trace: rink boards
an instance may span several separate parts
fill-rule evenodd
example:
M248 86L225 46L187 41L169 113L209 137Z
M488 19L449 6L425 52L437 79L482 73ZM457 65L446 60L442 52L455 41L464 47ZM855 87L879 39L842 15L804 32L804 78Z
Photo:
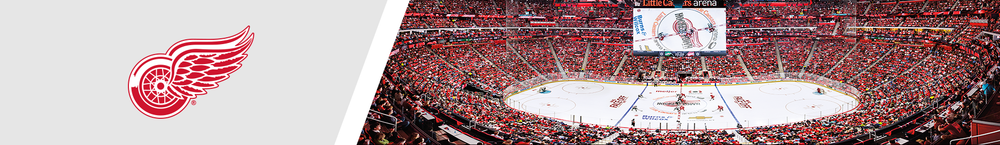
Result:
M858 99L821 85L808 82L792 81L779 81L747 84L675 85L663 86L615 83L580 80L567 80L547 83L535 87L509 96L504 100L509 107L542 116L564 121L568 124L597 124L605 126L633 127L631 120L635 120L635 128L662 129L735 129L739 123L746 127L791 123L852 111L858 106ZM686 95L681 102L677 99L679 92ZM549 92L539 93L538 88L546 87ZM817 88L825 89L825 94L816 93ZM644 97L637 97L640 93ZM684 106L682 111L679 106Z

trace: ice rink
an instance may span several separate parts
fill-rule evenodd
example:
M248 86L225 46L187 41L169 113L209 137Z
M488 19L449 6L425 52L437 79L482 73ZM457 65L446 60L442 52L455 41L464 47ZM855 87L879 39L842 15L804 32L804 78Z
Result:
M791 123L852 111L856 108L859 102L855 98L820 85L807 82L783 81L743 84L736 84L665 86L608 83L604 82L572 80L552 82L512 95L505 99L509 107L547 117L554 118L571 123L580 123L631 127L634 118L636 128L665 129L735 129L738 123L745 127L762 126L776 124ZM678 104L678 95L681 91L687 96ZM816 93L817 87L826 90L825 94ZM544 86L549 92L541 93L537 90ZM683 111L679 106L683 105Z

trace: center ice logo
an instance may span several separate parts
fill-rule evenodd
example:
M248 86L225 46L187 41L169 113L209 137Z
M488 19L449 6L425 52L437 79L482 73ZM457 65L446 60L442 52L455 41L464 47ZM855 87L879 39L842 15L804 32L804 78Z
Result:
M636 126L623 126L645 129L659 129L659 124L671 123L670 129L674 128L673 123L678 120L684 123L699 123L699 128L712 129L722 129L735 128L738 123L748 127L744 120L751 120L752 126L766 126L794 122L799 119L806 120L850 111L857 106L857 100L852 96L839 93L831 93L819 99L810 91L799 91L807 88L826 87L810 82L786 81L776 81L757 83L736 83L724 86L706 85L685 85L682 90L677 86L647 86L643 84L631 84L604 82L595 82L587 80L564 80L566 81L539 82L554 92L549 94L527 93L518 93L507 96L505 101L509 107L532 114L560 120L568 120L588 124L620 125L630 123L630 120L636 120ZM579 86L586 86L592 89L580 90ZM687 102L678 106L675 102ZM638 91L645 89L640 97ZM731 118L732 113L740 118ZM615 105L605 109L604 105ZM757 110L757 112L745 112L748 110ZM752 100L758 104L751 104Z
M628 97L627 97L623 95L615 99L610 101L612 104L608 107L614 108L618 108L625 102Z
M237 34L228 37L215 39L187 39L177 42L164 53L157 53L149 55L139 61L134 67L129 75L128 92L133 105L146 116L157 119L164 119L172 117L184 110L188 104L195 105L195 99L200 95L207 94L206 90L217 88L219 83L229 78L229 74L233 73L242 66L241 62L247 57L246 52L253 42L254 34L249 32L249 26Z
M745 108L752 109L752 107L748 104L752 103L748 100L746 100L741 96L734 96L735 100L734 102L740 106L741 108Z

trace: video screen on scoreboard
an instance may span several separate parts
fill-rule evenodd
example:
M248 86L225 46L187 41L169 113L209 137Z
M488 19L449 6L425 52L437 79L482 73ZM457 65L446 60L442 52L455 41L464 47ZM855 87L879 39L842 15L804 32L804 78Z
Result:
M635 6L633 10L633 55L646 56L671 56L680 57L703 56L726 56L726 11L725 0L645 0Z

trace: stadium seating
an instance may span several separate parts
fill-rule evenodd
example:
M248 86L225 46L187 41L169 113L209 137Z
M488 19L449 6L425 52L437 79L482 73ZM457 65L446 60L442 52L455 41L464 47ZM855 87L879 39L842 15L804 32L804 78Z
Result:
M562 18L541 20L556 22L556 26L531 26L531 20L516 18L468 18L443 16L447 14L491 15L527 15L554 18L569 15L581 17L629 18L632 12L616 7L562 7L543 3L464 0L412 0L406 13L429 13L438 15L404 17L389 61L386 66L383 83L372 106L372 110L388 112L394 108L425 107L467 118L477 124L492 127L503 140L522 143L585 144L594 143L612 134L621 134L610 142L624 144L705 144L712 143L737 144L733 135L724 131L702 131L697 133L659 132L640 130L627 131L589 124L569 125L565 122L510 108L499 99L461 89L467 85L484 87L488 93L499 94L509 86L543 75L564 72L582 72L598 75L632 77L643 72L663 71L670 77L676 72L708 70L720 78L758 77L781 72L803 72L827 77L853 86L864 92L857 97L861 103L855 111L795 123L749 127L736 131L752 143L786 144L809 143L828 144L864 135L935 104L932 97L954 95L957 87L970 83L984 71L974 66L981 61L993 62L996 39L975 39L983 32L1000 32L1000 26L971 26L969 19L986 19L995 25L998 18L980 15L945 15L926 17L901 16L861 17L846 19L784 19L779 17L792 15L825 16L850 13L869 15L974 10L1000 6L1000 2L979 0L933 0L916 2L868 1L853 3L838 1L818 1L811 5L782 7L758 6L736 7L727 9L729 20L728 28L815 27L818 29L763 29L729 30L727 34L729 44L759 43L763 45L729 46L727 56L692 57L631 56L631 47L606 44L631 44L632 24L630 20L603 20ZM495 29L423 30L441 28L529 27L577 27L602 29ZM844 28L848 26L864 27L928 27L954 30L930 30L879 28ZM414 131L385 136L394 142L406 142ZM391 90L414 92L404 101L393 101ZM362 134L361 140L378 140L379 135ZM369 125L364 132L385 132L390 129L375 129ZM833 35L837 37L808 38L817 35ZM602 36L602 38L589 38L581 36ZM759 21L752 17L768 17ZM402 109L406 115L410 109Z

